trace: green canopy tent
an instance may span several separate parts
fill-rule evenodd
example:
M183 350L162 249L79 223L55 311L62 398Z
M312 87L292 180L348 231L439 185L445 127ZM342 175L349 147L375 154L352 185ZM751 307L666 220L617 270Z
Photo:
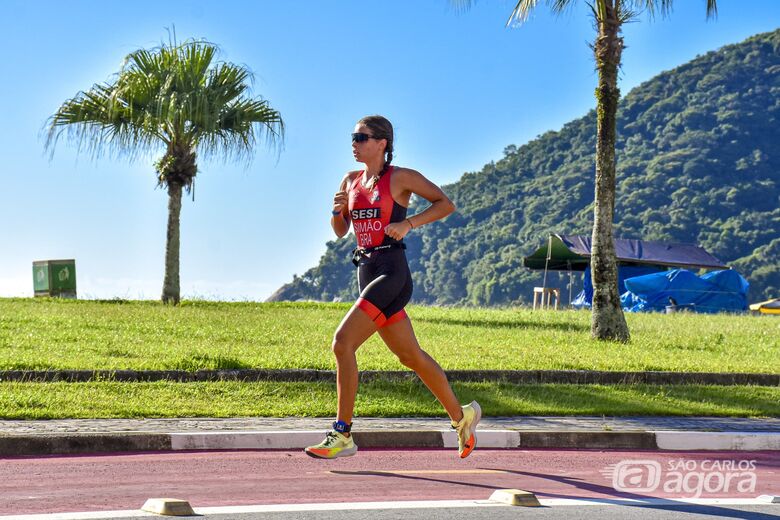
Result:
M614 239L614 243L618 266L651 266L663 268L669 267L695 269L729 269L726 265L699 246L693 244L660 242L621 238ZM523 266L532 269L544 270L543 288L547 284L547 271L568 271L570 280L569 287L569 302L571 303L572 282L572 271L585 271L589 267L592 248L591 236L550 234L546 243L531 254L523 259Z

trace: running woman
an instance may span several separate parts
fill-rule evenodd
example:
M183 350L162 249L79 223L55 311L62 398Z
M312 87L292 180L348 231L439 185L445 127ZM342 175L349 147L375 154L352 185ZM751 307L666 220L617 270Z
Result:
M304 452L313 457L329 459L354 455L358 448L351 435L353 412L358 384L357 349L376 331L401 363L415 372L444 407L458 436L460 458L466 458L476 446L476 427L481 418L481 409L476 401L461 407L440 365L419 346L409 318L404 309L412 294L412 281L404 250L403 238L413 229L446 217L455 210L454 205L441 189L415 170L391 165L393 157L393 127L386 118L374 115L359 120L352 134L352 149L356 161L365 165L365 169L347 173L334 197L331 224L336 235L341 238L348 233L351 222L357 241L353 261L356 265L360 296L341 322L333 337L332 348L336 358L338 407L336 420L322 442L306 448ZM432 203L426 210L407 218L407 207L413 193Z

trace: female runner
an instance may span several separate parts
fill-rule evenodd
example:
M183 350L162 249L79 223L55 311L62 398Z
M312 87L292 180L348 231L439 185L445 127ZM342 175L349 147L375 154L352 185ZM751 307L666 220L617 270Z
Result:
M441 189L415 170L391 165L393 154L393 127L383 116L368 116L357 122L352 137L353 154L357 162L363 163L366 169L348 172L334 198L331 223L336 236L343 237L352 225L357 241L353 261L356 265L360 296L341 322L334 336L332 348L336 358L338 407L336 420L322 442L304 449L309 456L328 459L353 455L358 451L351 434L354 404L358 385L357 349L376 331L401 363L415 372L445 408L458 435L460 458L466 458L476 446L476 427L481 418L481 409L476 401L461 407L442 369L434 359L421 349L409 318L404 309L412 294L412 281L404 250L403 239L411 230L446 217L455 210L454 205ZM407 218L407 208L412 194L417 194L432 203L426 210Z

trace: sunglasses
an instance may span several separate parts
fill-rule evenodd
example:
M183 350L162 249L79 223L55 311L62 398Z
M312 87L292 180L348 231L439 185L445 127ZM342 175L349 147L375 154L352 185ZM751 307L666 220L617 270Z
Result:
M353 133L351 134L352 142L355 142L360 143L368 141L370 139L380 139L373 136L369 135L365 133Z

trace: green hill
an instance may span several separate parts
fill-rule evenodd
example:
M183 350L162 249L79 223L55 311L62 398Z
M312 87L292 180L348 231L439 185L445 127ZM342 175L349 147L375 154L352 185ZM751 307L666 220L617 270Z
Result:
M749 279L751 302L780 294L780 29L716 50L641 84L622 99L618 120L617 162L618 180L615 236L699 244ZM407 237L409 258L415 283L414 302L487 305L528 302L533 285L540 285L542 274L522 268L522 258L541 245L549 233L591 234L596 119L595 110L555 131L551 131L522 146L506 146L504 157L444 188L459 210L446 220L413 231ZM353 235L329 243L320 263L278 290L270 300L351 300L358 294L349 253L354 246ZM419 210L421 201L413 200L411 214ZM552 282L565 288L563 278Z

